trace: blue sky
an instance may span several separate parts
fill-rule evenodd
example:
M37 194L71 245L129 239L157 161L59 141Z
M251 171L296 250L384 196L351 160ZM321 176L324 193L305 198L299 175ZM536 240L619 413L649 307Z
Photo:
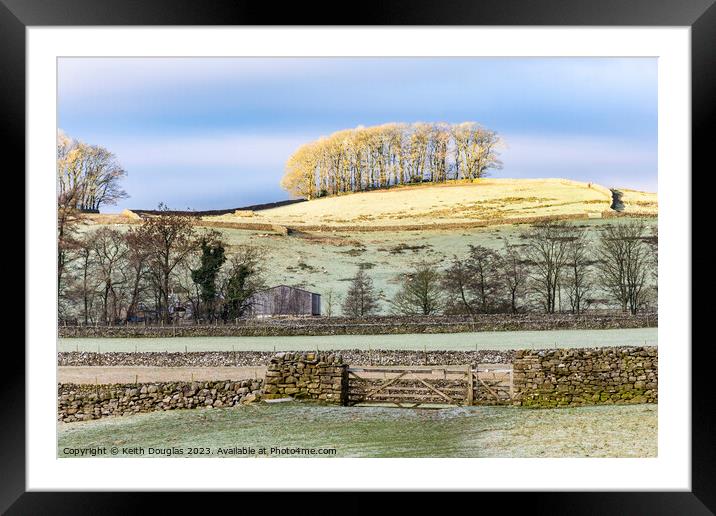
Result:
M655 58L60 58L58 66L58 124L68 135L112 150L128 173L124 186L131 197L103 211L116 211L126 208L153 208L161 201L176 209L219 209L287 199L279 184L286 158L301 144L341 129L392 122L450 122L475 121L499 132L508 146L502 151L503 170L493 172L494 177L562 177L614 186L657 191L657 62Z

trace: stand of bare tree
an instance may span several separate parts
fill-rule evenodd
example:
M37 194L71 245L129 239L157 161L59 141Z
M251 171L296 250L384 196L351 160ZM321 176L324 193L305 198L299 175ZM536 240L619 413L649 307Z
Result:
M126 172L121 166L112 152L98 145L92 145L72 139L60 130L57 137L57 160L58 196L61 200L61 204L69 206L81 211L97 212L103 206L116 204L117 200L128 197L126 193L121 187L120 182L126 176Z
M283 188L298 197L311 198L426 181L443 182L452 179L475 179L485 176L488 170L502 167L497 152L501 141L497 133L471 121L458 124L436 123L391 123L378 126L342 130L300 147L288 159L284 176L281 183Z
M608 227L601 236L598 251L599 260L598 265L599 276L604 287L619 304L622 310L635 314L643 305L649 293L647 287L647 279L656 267L656 246L650 242L643 223L636 223L612 226Z
M400 277L402 287L391 302L394 312L406 315L427 315L440 310L446 314L467 314L535 312L555 313L566 311L579 314L595 305L616 306L624 312L634 314L647 308L649 301L656 299L658 237L653 233L649 234L644 223L639 220L605 226L596 240L590 239L585 229L565 223L548 222L536 226L526 234L526 242L520 245L508 244L500 252L481 246L471 246L466 256L455 256L441 273L434 264L419 263L411 273Z
M211 321L241 317L249 309L252 295L262 287L259 250L252 248L243 248L224 257L225 244L219 233L212 230L198 235L190 217L173 213L161 204L159 214L145 218L140 224L124 231L104 227L84 230L73 226L72 246L64 249L63 272L58 278L60 297L60 318L81 320L84 324L116 324L134 321L168 324L175 323L189 314L194 320Z

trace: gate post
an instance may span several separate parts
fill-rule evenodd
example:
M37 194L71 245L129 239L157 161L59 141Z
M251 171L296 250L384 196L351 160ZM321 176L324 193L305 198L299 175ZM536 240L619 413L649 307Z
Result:
M472 406L474 401L474 385L472 368L470 364L466 365L467 381L467 390L466 403L468 406Z
M341 381L340 404L343 406L349 406L349 385L348 370L349 366L346 364L342 364L338 366L341 372Z

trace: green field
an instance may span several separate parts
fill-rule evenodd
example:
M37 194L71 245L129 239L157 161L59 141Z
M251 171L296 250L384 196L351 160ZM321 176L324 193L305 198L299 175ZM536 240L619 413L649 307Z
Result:
M466 407L439 409L407 409L376 407L334 407L298 402L263 404L226 409L203 409L162 412L76 423L58 423L58 457L70 456L66 448L116 447L121 457L123 448L144 447L142 456L168 456L149 453L149 448L163 449L178 448L173 456L190 457L189 448L204 447L214 457L221 456L217 448L250 447L278 447L335 449L337 457L655 457L657 453L657 409L656 405L604 406L535 410L506 407Z
M304 336L262 337L194 337L140 338L59 338L58 352L76 351L102 352L161 351L282 351L359 349L452 350L476 350L536 349L560 347L580 347L657 345L658 328L638 328L634 329L529 331L432 334Z

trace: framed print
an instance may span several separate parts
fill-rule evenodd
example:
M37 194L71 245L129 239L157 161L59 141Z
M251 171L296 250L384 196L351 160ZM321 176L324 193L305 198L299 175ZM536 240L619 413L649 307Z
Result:
M585 2L506 2L498 8L464 3L451 12L424 4L405 9L387 4L359 13L349 26L311 18L311 9L269 13L257 6L155 2L102 9L81 0L55 3L2 1L3 101L8 149L26 148L19 166L26 171L27 299L25 352L7 381L26 388L4 406L2 508L10 514L136 511L145 500L134 491L422 491L521 492L513 499L550 513L708 514L714 507L708 346L692 345L692 176L704 164L713 109L714 9L711 2L626 2L597 8Z

